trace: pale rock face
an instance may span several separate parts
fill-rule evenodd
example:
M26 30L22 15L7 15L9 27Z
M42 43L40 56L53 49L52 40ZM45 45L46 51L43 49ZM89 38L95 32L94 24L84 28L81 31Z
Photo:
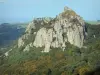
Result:
M29 46L32 47L33 47L33 43L30 43Z
M26 34L24 35L18 39L18 48L22 47L22 45L23 47L25 43L24 40L28 39L28 38L30 34Z
M19 41L18 43L18 47L20 47L24 45L24 39L29 39L30 35L33 35L29 33L31 33L31 32L35 35L36 35L34 41L27 45L26 46L24 50L25 51L29 51L29 48L34 46L37 47L44 47L44 50L41 52L49 52L50 50L50 48L57 48L59 47L63 49L64 51L65 47L67 47L65 43L68 42L71 44L72 44L80 48L83 46L83 43L85 35L84 32L85 34L85 24L82 18L74 12L74 11L67 7L65 7L64 10L64 12L63 12L57 16L56 15L56 20L54 21L52 20L51 22L50 19L47 19L42 22L49 23L45 26L49 25L53 27L48 28L46 27L39 27L41 28L37 31L33 32L32 31L32 30L36 29L34 22L30 23L27 28L25 32L26 32L28 33L24 35L17 41ZM45 23L40 22L43 24Z
M33 47L33 43L28 44L26 47L25 47L23 51L26 52L24 51L29 51L31 47L32 48Z
M34 22L33 22L29 23L29 25L27 27L25 32L29 33L30 35L32 31L32 29L36 29Z
M40 29L37 33L37 34L35 38L34 46L39 47L40 47L44 46L44 42L46 39L45 35L46 37L46 30L47 29L44 28ZM41 32L42 32L42 33L41 34ZM38 45L37 46L37 44L38 44Z
M13 50L11 49L5 53L4 54L6 57L9 56L9 52Z
M46 23L49 23L50 22L52 18L46 17L44 19L43 17L43 21Z
M30 46L28 44L23 51L26 52L24 51L29 51L30 50Z
M24 45L24 42L22 38L19 38L18 41L18 48L19 48Z
M64 9L64 11L71 10L73 9L68 8L70 7L65 6Z
M71 28L68 29L67 35L68 41L72 44L81 48L83 45L84 36L83 33L83 28L81 27L77 27L76 24L74 28L76 28L74 30Z
M36 37L35 38L34 44L33 45L37 47L45 47L44 52L48 52L50 48L50 45L52 41L52 34L53 30L51 29L47 30L46 28L41 28L37 33Z
M35 36L36 32L34 32L34 34Z
M48 52L50 51L50 47L57 48L59 47L65 49L66 46L65 43L68 42L71 44L72 44L80 48L83 46L84 34L85 31L84 28L85 23L84 22L81 18L80 16L74 15L76 16L71 16L71 18L67 19L69 18L62 18L61 14L60 16L59 14L59 20L57 21L53 24L53 28L50 29L42 28L38 31L36 37L35 36L34 46L39 47L45 47L44 50L44 52ZM67 13L67 10L72 10L67 8L65 9ZM76 20L75 22L71 21L75 19Z
M19 48L25 45L25 41L23 41L29 39L30 34L31 36L32 30L36 28L34 22L33 22L29 23L29 25L27 27L25 32L27 33L23 35L18 39L18 48ZM37 32L33 33L36 34L36 33Z
M7 57L9 52L6 52L4 55Z

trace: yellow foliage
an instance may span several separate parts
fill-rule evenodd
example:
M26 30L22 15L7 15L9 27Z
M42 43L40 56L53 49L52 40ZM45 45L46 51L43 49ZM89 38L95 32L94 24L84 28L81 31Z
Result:
M36 72L37 70L37 66L36 66L34 61L28 61L29 62L25 62L23 65L24 70L27 70L25 71L29 73L32 72Z
M50 56L41 56L39 61L38 62L38 66L43 65L48 68L52 67L52 61Z
M75 12L71 10L66 10L68 11L64 11L62 14L62 17L66 17L75 16L77 14Z
M79 75L85 75L88 71L89 73L90 69L89 66L81 66L83 67L79 67L77 68L78 72Z
M64 54L61 52L57 52L55 55L56 58L59 59L59 60L64 58Z
M60 74L62 75L66 75L66 72L65 71Z

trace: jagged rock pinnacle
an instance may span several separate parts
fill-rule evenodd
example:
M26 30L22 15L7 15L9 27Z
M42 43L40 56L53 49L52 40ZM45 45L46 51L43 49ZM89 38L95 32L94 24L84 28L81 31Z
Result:
M64 11L71 10L73 9L68 8L70 7L65 6L64 9Z
M24 37L20 37L23 39L21 41L20 39L18 43L19 47L20 45L22 46L23 41L25 46L26 45L27 48L24 49L24 51L30 51L26 49L29 49L29 47L33 47L33 46L38 47L42 47L45 49L41 52L49 52L50 50L50 48L59 48L59 47L63 49L64 50L66 46L66 43L69 42L69 43L74 45L80 48L83 46L83 43L85 35L84 36L85 31L84 27L85 25L84 20L79 16L71 9L69 7L65 6L64 9L64 13L63 11L60 15L56 16L59 18L50 19L48 20L42 19L40 20L36 19L35 22L30 23L28 27L27 26L26 31L29 32L25 34ZM29 43L25 43L26 40L30 40L31 41L26 41ZM31 42L31 46L30 45ZM34 34L35 33L37 34Z

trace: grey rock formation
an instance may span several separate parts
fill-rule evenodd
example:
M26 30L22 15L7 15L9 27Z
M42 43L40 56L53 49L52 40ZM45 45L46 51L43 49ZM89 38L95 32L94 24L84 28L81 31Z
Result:
M35 29L36 29L34 22L33 22L29 23L29 25L27 27L25 32L31 34L32 30Z
M26 30L27 33L23 36L20 38L19 39L18 45L19 47L23 46L24 42L25 43L23 39L27 39L25 38L29 39L30 35L33 35L35 37L34 40L35 41L31 41L33 46L38 47L44 47L43 53L44 52L49 52L50 50L50 48L57 48L59 47L63 49L64 50L66 46L66 42L70 42L69 43L74 45L80 48L83 46L83 43L85 35L85 25L84 20L71 9L67 7L65 7L63 12L61 13L53 19L51 20L49 19L45 20L47 19L43 20L43 18L41 22L40 21L37 21L41 23L40 24L39 27L40 25L40 29L38 26L38 28L36 27L39 23L37 23L37 24L33 22L30 24L29 25ZM28 45L27 44L26 49L23 50L25 51L29 50L30 45ZM33 30L37 29L36 30L38 31L31 31ZM32 33L34 34L31 34Z
M25 40L29 39L30 34L27 33L23 35L18 39L18 48L19 48L25 45Z
M5 53L4 54L6 57L9 56L9 52L11 52L13 50L11 49L9 50Z

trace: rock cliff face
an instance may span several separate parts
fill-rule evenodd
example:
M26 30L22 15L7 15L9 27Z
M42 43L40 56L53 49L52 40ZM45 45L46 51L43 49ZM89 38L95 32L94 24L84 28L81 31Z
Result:
M85 35L85 24L82 18L74 12L74 11L67 7L66 8L65 6L64 11L54 18L38 18L33 20L27 27L24 35L20 38L19 37L18 46L19 48L23 46L25 46L27 47L23 50L25 51L29 51L29 48L32 47L44 47L43 53L44 52L49 52L51 48L57 48L59 47L63 49L64 50L66 46L66 43L69 42L69 43L74 45L80 48L83 46L83 43ZM33 39L31 40L29 42L29 39ZM28 40L27 44L26 41L26 40Z

